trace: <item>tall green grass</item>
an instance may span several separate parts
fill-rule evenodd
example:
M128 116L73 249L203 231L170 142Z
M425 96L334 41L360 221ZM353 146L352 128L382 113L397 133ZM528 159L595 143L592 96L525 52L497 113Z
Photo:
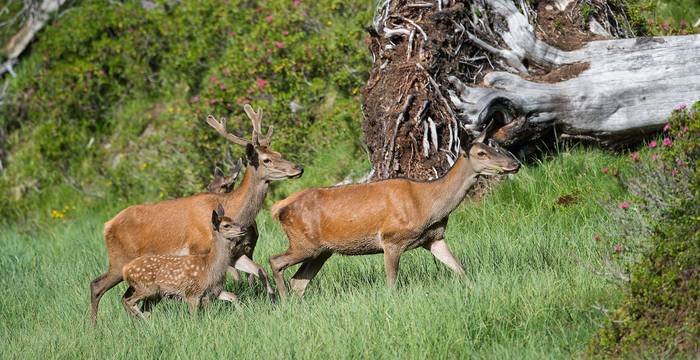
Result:
M417 249L402 256L398 287L395 291L386 290L382 256L332 257L301 299L294 298L275 307L270 306L259 283L252 289L245 284L227 284L245 304L241 310L218 302L193 320L182 303L167 300L157 306L148 322L132 323L118 301L125 288L123 284L104 295L96 328L89 326L89 282L106 269L106 253L101 235L102 225L113 213L107 211L55 221L59 224L27 228L10 225L0 227L0 340L0 358L235 358L450 358L567 358L581 353L604 316L596 307L616 307L621 296L614 286L594 273L611 253L615 224L600 203L625 196L613 178L600 172L601 167L620 164L619 158L597 151L572 150L563 152L554 158L525 168L496 187L479 202L466 202L451 217L446 238L456 256L463 262L468 274L464 279L456 278L443 265L436 265L427 251ZM265 209L258 218L261 232L255 259L268 269L267 258L286 249L287 240ZM556 204L560 196L572 194L573 201L565 206ZM594 241L594 234L601 234L601 242Z

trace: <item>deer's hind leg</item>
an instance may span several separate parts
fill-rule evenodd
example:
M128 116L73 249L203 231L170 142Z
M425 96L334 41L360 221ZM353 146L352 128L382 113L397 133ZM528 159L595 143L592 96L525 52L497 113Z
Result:
M105 273L92 281L90 285L91 295L91 321L94 326L95 324L100 300L105 293L122 281L122 277L121 268L119 267L110 266L109 270Z
M290 287L298 296L303 296L305 289L313 278L317 275L321 268L330 257L332 255L331 251L326 253L323 253L313 258L306 260L297 271L290 280Z
M286 268L307 260L310 256L305 252L290 248L285 253L273 256L269 260L272 270L276 285L282 299L286 298L287 294L287 290L284 283L283 272Z
M145 317L148 317L152 311L153 308L162 300L162 296L158 295L157 295L143 299L141 306L141 310Z

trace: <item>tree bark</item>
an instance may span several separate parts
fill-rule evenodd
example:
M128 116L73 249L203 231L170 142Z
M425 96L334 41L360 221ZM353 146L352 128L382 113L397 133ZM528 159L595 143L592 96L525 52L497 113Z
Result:
M606 40L603 36L627 37L633 34L620 9L613 9L607 3L563 0L550 4L538 4L537 11L531 10L525 1L520 1L517 8L513 0L477 0L468 2L438 2L387 1L379 8L375 18L370 47L375 59L371 76L364 90L365 139L370 150L376 178L403 176L424 179L438 177L450 167L462 144L492 121L496 122L495 140L514 150L552 131L560 138L576 138L594 141L606 146L619 146L638 141L643 135L661 129L669 112L680 103L690 104L700 97L700 35ZM596 5L590 18L583 22L582 4ZM539 39L535 29L549 41L570 49L563 50ZM552 30L562 23L569 27L563 31Z

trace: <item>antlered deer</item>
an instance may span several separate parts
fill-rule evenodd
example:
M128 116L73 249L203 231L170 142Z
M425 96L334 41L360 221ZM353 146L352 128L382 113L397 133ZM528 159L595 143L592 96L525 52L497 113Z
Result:
M138 302L153 299L158 299L162 296L175 296L183 299L188 303L191 314L195 314L201 302L209 299L218 297L222 291L225 274L230 261L230 252L244 236L244 228L226 215L220 203L216 210L212 212L211 219L213 246L209 254L180 256L172 255L147 255L136 258L123 267L123 278L129 285L122 299L123 304L128 313L137 317L146 318L138 306Z
M227 132L225 120L219 121L212 116L207 117L207 123L228 140L236 144L245 146L248 163L244 177L239 187L233 192L226 194L203 193L187 197L148 204L137 205L126 208L105 224L104 237L109 259L108 271L91 282L91 319L95 324L99 301L104 293L122 281L122 269L125 264L138 257L149 254L172 255L205 254L209 252L213 245L208 218L212 211L220 202L231 217L238 219L242 225L246 226L246 237L258 238L254 220L262 205L271 181L301 177L303 168L283 158L281 154L269 148L272 134L272 126L268 130L267 135L263 137L261 133L262 110L256 112L247 104L245 110L253 125L252 143L246 140ZM237 259L233 266L247 272L257 265L245 255ZM268 295L274 301L274 292L268 282L266 274L255 269L256 273L264 275L263 280L266 284Z
M388 286L394 287L399 266L399 258L403 252L418 247L428 249L436 258L458 274L465 274L458 260L453 256L444 240L444 235L450 213L457 207L480 174L489 175L516 172L519 168L519 163L512 154L496 146L483 143L486 131L470 146L467 153L463 151L447 174L436 180L424 182L401 179L390 179L376 182L324 188L312 188L292 195L272 206L272 215L281 223L289 241L287 252L273 256L269 260L280 296L287 296L282 273L286 268L298 263L303 263L290 281L290 287L301 296L310 281L332 254L357 255L383 253Z

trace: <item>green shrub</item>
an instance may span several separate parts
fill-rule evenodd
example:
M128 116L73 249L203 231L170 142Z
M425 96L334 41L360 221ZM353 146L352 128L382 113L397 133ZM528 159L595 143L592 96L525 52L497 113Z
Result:
M683 106L678 107L671 116L663 137L649 143L649 150L641 154L635 152L632 156L635 171L624 182L635 198L620 206L627 217L633 216L638 210L646 219L641 224L648 224L649 246L639 262L631 266L631 278L626 299L600 332L590 348L594 355L618 356L626 357L642 353L659 356L677 355L694 357L700 355L700 250L700 143L700 122L697 118L700 110L699 101L690 112ZM639 240L629 237L623 240L623 244L634 244ZM618 251L627 251L629 247L623 246ZM645 233L643 228L636 233Z
M13 218L40 203L47 208L62 208L62 202L104 203L106 199L128 202L179 196L201 191L209 180L214 166L221 163L228 148L238 157L243 152L217 135L202 121L209 113L230 118L229 129L249 138L251 127L241 108L247 102L266 110L262 126L275 125L273 147L289 158L307 165L330 148L341 145L354 161L351 169L365 157L358 140L361 121L359 90L368 76L369 54L361 40L374 8L372 2L346 2L334 0L296 3L278 0L257 4L247 1L211 0L177 3L162 1L152 10L143 10L139 1L111 2L88 0L77 3L41 32L29 55L15 68L19 76L11 81L8 98L0 109L0 127L7 133L5 169L0 175L0 215ZM57 189L63 187L67 197L54 204L44 204ZM341 180L346 175L330 170Z

